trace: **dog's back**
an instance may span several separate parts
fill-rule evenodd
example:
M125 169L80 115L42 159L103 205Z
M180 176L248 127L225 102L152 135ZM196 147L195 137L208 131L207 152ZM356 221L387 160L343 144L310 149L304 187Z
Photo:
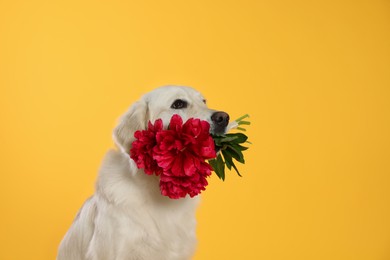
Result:
M78 213L71 227L63 239L60 245L58 253L57 260L66 260L64 259L73 260L86 259L87 251L95 229L94 224L94 220L96 216L96 211L97 207L95 202L94 197L92 197L86 201L83 206Z

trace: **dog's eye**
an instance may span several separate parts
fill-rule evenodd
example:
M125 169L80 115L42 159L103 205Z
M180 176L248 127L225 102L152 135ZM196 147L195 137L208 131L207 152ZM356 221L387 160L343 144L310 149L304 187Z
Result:
M173 104L172 103L171 108L176 109L182 109L187 107L188 103L185 101L180 99L176 99L178 100L175 100Z

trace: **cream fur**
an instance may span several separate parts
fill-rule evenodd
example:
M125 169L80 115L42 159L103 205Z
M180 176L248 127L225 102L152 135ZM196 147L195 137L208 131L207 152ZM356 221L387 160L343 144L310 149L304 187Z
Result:
M210 117L214 110L208 109L201 94L193 89L186 87L167 86L155 90L145 95L129 109L121 119L118 125L114 130L113 137L118 149L108 151L103 161L97 181L95 194L86 201L77 215L72 225L61 242L56 260L179 260L190 259L196 248L196 229L195 211L200 197L187 198L175 200L162 196L159 189L158 177L144 174L130 158L128 152L134 139L133 135L136 130L145 129L149 120L152 122L161 117L166 127L172 114L179 114L185 120L191 117L201 118L212 123ZM169 108L176 99L182 99L188 101L188 108L179 110Z

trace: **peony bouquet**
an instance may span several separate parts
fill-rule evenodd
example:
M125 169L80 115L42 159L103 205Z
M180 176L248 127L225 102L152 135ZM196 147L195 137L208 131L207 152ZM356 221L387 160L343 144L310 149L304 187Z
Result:
M160 186L161 194L173 199L183 198L188 194L191 198L202 192L208 184L206 178L214 171L221 180L225 180L225 165L229 170L232 168L241 176L233 160L235 160L241 163L245 163L242 152L248 148L241 145L246 142L248 143L246 134L240 133L233 133L222 135L211 135L209 122L203 120L191 118L184 123L182 119L179 115L175 115L171 118L168 129L163 129L163 123L161 119L156 120L153 124L149 121L147 130L136 131L134 135L135 140L130 151L130 156L135 162L138 168L144 169L145 174L160 176ZM235 128L238 130L245 131L241 126L250 124L250 122L243 120L249 116L246 115L229 124L228 130Z

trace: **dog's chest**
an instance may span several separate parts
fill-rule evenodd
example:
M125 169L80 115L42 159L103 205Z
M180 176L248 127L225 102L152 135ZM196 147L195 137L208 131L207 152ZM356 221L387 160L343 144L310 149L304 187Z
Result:
M117 256L134 256L138 255L138 259L162 259L176 260L189 259L195 250L196 242L196 234L195 206L190 205L176 206L171 205L162 207L150 204L145 204L144 206L128 211L123 211L123 209L114 208L108 209L105 215L105 224L107 233L111 240Z

